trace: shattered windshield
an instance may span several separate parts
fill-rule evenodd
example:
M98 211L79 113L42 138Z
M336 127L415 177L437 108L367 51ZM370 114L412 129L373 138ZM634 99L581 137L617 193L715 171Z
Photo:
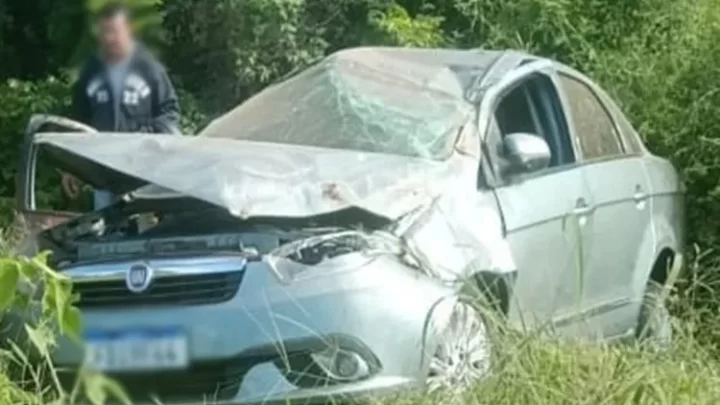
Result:
M434 66L403 66L369 65L359 61L338 57L319 64L288 80L267 89L211 124L200 136L205 136L363 151L436 159L446 158L450 154L459 130L471 114L470 108L458 94L462 94L462 89L452 71Z

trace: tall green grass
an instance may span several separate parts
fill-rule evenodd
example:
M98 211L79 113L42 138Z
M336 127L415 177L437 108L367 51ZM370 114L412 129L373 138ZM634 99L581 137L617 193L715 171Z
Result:
M497 344L498 366L492 376L469 391L460 393L442 392L428 396L414 395L370 401L379 404L431 404L450 403L500 405L530 404L537 405L630 405L660 404L677 405L714 405L720 403L720 363L708 348L693 337L693 331L688 329L688 323L676 321L676 342L668 352L657 352L631 344L606 345L591 343L575 343L534 336L505 335ZM24 388L16 381L11 381L5 372L0 371L0 404L27 405L80 403L53 385L46 386L41 390ZM11 353L3 353L0 357L0 368L18 359ZM102 402L103 397L95 397Z

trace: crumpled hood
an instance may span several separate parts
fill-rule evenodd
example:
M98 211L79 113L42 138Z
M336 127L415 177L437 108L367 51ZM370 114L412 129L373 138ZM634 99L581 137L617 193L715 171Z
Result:
M312 216L355 206L389 218L394 219L431 200L461 177L462 163L456 159L441 161L347 150L217 138L111 133L43 133L36 136L35 143L43 148L58 167L72 173L97 188L108 189L116 193L124 193L146 184L152 184L226 208L233 214L241 217L264 216ZM152 187L147 187L145 197L152 197Z

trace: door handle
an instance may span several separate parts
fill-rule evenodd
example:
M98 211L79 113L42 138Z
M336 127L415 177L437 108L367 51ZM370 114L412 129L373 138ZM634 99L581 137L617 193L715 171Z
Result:
M574 214L578 216L585 216L590 214L594 211L594 207L587 203L587 201L583 198L581 197L577 199L575 207L573 211Z
M633 199L637 202L635 203L640 203L644 201L648 198L648 194L644 192L642 186L638 185L636 185L635 190L633 197Z

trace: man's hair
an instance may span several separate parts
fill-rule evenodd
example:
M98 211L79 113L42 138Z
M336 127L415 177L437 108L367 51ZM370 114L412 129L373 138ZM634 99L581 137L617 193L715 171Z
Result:
M124 17L129 21L131 18L131 12L128 6L121 2L114 2L112 1L105 4L98 12L97 16L98 20L105 20L114 18L120 16Z

